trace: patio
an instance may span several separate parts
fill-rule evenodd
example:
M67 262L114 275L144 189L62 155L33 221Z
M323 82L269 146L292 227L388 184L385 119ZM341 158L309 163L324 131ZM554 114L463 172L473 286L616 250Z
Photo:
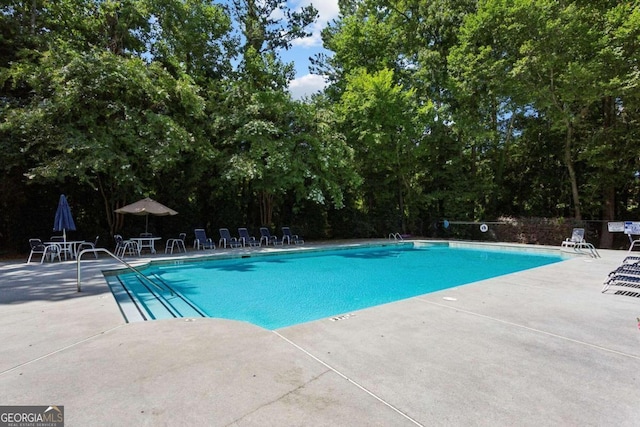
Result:
M0 263L0 342L0 401L4 405L64 405L67 425L210 425L215 426L314 425L477 425L481 426L598 425L635 426L640 416L637 395L640 385L640 332L635 318L640 316L640 298L599 293L605 276L621 262L627 252L601 250L602 259L577 257L564 262L363 310L337 321L326 319L272 331L239 322L216 319L179 319L126 324L99 270L115 263L106 259L83 259L83 293L76 292L76 262L42 264Z

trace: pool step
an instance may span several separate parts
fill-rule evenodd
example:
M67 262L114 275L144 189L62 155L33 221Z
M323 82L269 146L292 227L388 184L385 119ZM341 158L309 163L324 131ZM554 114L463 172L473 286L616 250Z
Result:
M107 276L106 278L114 296L120 307L121 311L127 322L132 322L159 319L190 317L205 317L205 315L178 293L170 289L167 285L162 283L157 277L147 277L163 289L162 291L138 275L132 275L122 276Z

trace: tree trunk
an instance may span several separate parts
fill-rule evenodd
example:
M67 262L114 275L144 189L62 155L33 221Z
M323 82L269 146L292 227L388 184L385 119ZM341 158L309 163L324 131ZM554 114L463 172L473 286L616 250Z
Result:
M272 221L273 205L273 201L274 197L270 194L265 191L260 191L260 217L262 225L267 227L271 225Z
M116 208L120 207L117 202L114 203L108 196L104 188L102 180L98 176L98 187L104 203L106 217L108 226L109 226L110 236L115 235L118 231L122 229L123 224L124 220L124 215L114 213Z
M607 222L615 219L615 187L609 185L604 188L603 195L604 202L603 215L603 219L601 231L600 248L607 249L611 249L613 245L613 234L608 231L608 226Z
M403 185L402 180L400 177L398 180L398 198L399 210L401 221L401 230L402 234L407 234L406 225L405 211L405 206L403 192Z
M495 176L495 189L492 193L491 214L494 215L498 210L498 203L499 199L498 194L502 192L505 164L508 157L509 147L513 131L513 127L516 115L514 110L511 114L508 125L502 150L496 145L496 149L499 153L499 158Z
M579 193L576 174L572 158L572 144L573 124L570 119L567 122L567 131L564 150L564 158L566 166L568 170L573 198L575 219L579 221L582 220L580 204Z
M608 226L607 222L615 220L615 186L608 182L603 182L603 195L604 203L602 215L603 222L601 231L600 248L611 249L613 246L613 234L608 231ZM607 96L602 98L603 123L604 131L605 135L611 135L611 130L615 125L616 114L614 101L612 96Z

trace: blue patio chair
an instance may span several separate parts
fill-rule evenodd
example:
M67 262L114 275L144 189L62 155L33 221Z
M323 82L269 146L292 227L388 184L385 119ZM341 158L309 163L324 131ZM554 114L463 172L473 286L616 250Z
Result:
M628 256L619 267L609 273L608 277L603 286L602 293L606 292L611 286L622 287L640 288L640 262L629 262L632 260L627 260Z
M215 245L211 238L208 238L204 229L195 229L194 232L195 235L194 246L197 250L203 249L215 249Z
M253 247L257 246L261 246L261 245L260 241L256 240L255 237L249 235L247 228L238 228L239 240L243 246L249 245Z
M265 245L269 246L270 241L273 245L283 244L283 242L279 240L276 236L271 235L269 229L266 227L261 227L260 230L261 235L260 242L261 244L264 239Z
M290 228L291 227L282 227L283 236L282 240L283 244L285 240L286 240L288 244L294 243L295 244L303 244L304 242L305 241L296 234L292 234Z
M242 246L242 244L237 238L230 235L230 231L226 228L220 228L219 230L220 238L219 242L219 246L224 246L222 247L226 248L228 244L230 248L236 248Z

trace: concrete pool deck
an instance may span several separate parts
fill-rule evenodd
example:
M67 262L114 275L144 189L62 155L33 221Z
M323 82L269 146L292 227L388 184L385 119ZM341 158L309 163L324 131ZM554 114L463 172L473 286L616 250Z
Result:
M626 251L602 251L600 260L579 256L566 261L359 311L338 321L327 319L271 331L245 323L216 319L176 319L126 324L100 271L117 265L106 258L82 260L83 292L76 292L76 263L0 263L0 405L64 405L66 426L206 425L211 426L410 426L414 425L537 426L637 426L640 419L640 332L636 318L640 316L640 298L600 292L605 278L625 257Z

